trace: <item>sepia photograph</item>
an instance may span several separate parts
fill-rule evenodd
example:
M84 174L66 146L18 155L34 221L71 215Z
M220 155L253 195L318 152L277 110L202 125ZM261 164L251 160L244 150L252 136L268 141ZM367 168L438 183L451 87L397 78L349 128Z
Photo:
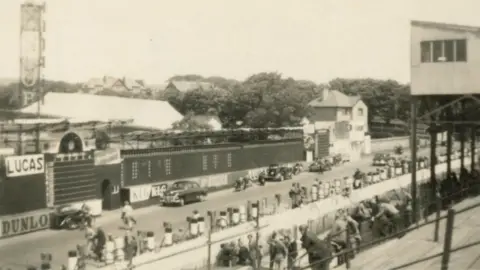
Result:
M480 20L477 0L58 0L0 0L0 270L480 270Z

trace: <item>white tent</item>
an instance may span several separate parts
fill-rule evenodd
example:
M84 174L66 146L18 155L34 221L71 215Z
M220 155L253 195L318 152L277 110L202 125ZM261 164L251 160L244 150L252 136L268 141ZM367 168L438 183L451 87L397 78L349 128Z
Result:
M169 129L174 122L182 120L183 116L165 101L125 98L121 97L105 96L77 93L47 93L44 98L43 102L40 100L40 114L45 115L68 119L71 121L99 121L106 122L120 120L130 120L130 126L153 129ZM37 113L39 104L35 103L25 108L21 109L21 113L29 113L33 114Z

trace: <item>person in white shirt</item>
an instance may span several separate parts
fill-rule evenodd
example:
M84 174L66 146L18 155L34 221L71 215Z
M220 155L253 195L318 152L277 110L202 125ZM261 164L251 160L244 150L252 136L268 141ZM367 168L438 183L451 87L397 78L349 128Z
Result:
M129 203L130 202L126 201L124 202L124 206L122 209L122 218L127 226L128 225L130 224L130 221L136 224L137 222L132 215L133 213L133 209Z
M387 236L389 231L388 229L389 225L392 225L393 233L398 232L401 228L402 220L400 215L400 211L392 204L388 202L382 201L377 201L377 203L379 212L373 217L373 220L379 220L382 224L382 234Z
M93 226L95 221L93 216L92 213L91 207L85 202L84 202L81 208L81 210L83 214L85 221L86 225L89 226Z

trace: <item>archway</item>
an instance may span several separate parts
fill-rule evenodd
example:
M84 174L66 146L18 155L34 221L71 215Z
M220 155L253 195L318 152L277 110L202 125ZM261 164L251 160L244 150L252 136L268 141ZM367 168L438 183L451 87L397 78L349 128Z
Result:
M112 185L110 180L108 179L104 179L102 182L101 186L102 200L102 209L110 209L111 207L111 189Z
M76 153L83 152L83 142L80 136L76 133L72 131L70 131L65 134L60 141L59 146L58 153L66 154L69 153Z

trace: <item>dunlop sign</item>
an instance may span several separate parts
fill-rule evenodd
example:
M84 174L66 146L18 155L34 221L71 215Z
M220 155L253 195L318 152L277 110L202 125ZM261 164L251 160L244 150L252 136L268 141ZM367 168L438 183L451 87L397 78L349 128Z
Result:
M38 155L33 155L13 156L5 157L5 161L6 175L8 177L14 177L30 175L36 174L40 174L44 173L45 169L45 163L43 154L36 154Z
M23 234L35 231L40 230L46 229L50 227L50 213L39 213L37 214L33 214L20 216L8 217L3 218L1 222L1 237L5 237Z

